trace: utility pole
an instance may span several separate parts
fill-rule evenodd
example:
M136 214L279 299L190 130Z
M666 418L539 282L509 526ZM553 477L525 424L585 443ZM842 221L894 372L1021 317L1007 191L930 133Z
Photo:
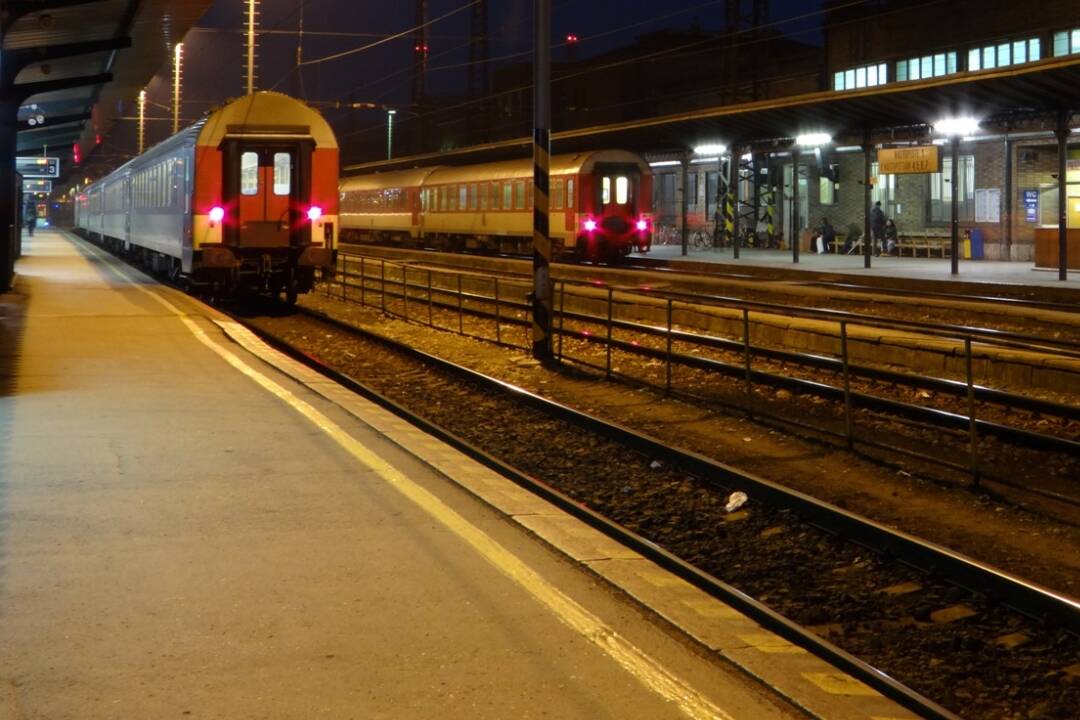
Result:
M257 10L258 0L247 0L247 32L246 36L247 52L247 95L253 94L255 90L255 62L257 35L256 34Z
M146 91L141 89L138 99L138 154L142 155L145 145L145 120L146 98Z
M183 43L177 43L174 48L173 73L173 110L172 133L175 134L179 131L179 125L181 94L181 72L183 48Z
M468 94L473 98L485 96L488 92L488 80L487 63L488 57L487 0L479 0L472 8L471 20L468 74Z
M552 284L550 273L552 251L549 233L550 103L550 0L534 0L534 122L533 145L534 174L533 273L534 286L532 296L533 357L543 362L552 358Z

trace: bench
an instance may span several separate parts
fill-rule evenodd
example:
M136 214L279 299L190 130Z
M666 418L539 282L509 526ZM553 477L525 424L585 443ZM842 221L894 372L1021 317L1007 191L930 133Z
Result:
M931 257L934 252L943 258L950 255L951 245L951 238L947 235L925 234L906 234L898 237L897 246L897 256L903 256L906 251L910 251L912 257L919 257L919 251L925 251L927 258Z

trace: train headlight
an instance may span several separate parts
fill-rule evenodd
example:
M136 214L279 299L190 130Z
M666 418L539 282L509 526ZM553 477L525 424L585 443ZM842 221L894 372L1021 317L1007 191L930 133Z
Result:
M318 206L311 206L307 212L307 216L310 222L314 222L318 220L322 217L322 208Z
M639 219L636 224L637 230L642 232L646 231L648 227L648 222L644 219Z
M583 224L585 231L590 232L594 232L597 228L597 222L591 218L585 220Z
M225 211L223 207L219 206L213 206L209 212L209 218L212 224L220 223L224 219Z

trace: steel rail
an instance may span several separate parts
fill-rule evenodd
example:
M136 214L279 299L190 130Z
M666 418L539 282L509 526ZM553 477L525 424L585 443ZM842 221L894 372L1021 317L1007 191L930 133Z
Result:
M353 378L337 371L289 343L248 324L243 318L234 318L272 346L337 383L359 394L450 445L525 489L534 493L703 591L735 608L766 628L849 674L915 713L938 720L961 720L959 716L777 612L765 604L676 556L649 540L594 511L535 477L521 471L454 434L427 420ZM609 423L536 395L515 385L489 377L382 336L355 328L327 316L302 310L347 332L360 334L393 349L524 402L563 420L574 422L638 449L663 446L626 428ZM709 469L704 479L715 485L715 478L741 473L703 457L689 453L681 458ZM680 451L665 447L663 456L674 461Z

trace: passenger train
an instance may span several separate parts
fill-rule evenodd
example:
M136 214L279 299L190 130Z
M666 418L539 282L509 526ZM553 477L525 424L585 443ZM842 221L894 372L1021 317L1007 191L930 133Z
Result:
M339 151L333 131L319 112L288 96L273 92L258 92L227 104L201 120L160 143L79 192L75 205L75 228L81 234L113 250L126 253L175 279L186 281L192 289L220 296L245 291L282 293L293 303L298 293L311 291L318 273L333 273L337 238Z
M384 242L449 250L475 249L515 253L530 252L533 230L533 161L526 159L456 167L441 166L347 177L340 183L341 235L343 242ZM550 231L554 255L612 260L633 252L650 250L653 230L651 173L647 163L635 154L617 149L552 156L550 166Z

